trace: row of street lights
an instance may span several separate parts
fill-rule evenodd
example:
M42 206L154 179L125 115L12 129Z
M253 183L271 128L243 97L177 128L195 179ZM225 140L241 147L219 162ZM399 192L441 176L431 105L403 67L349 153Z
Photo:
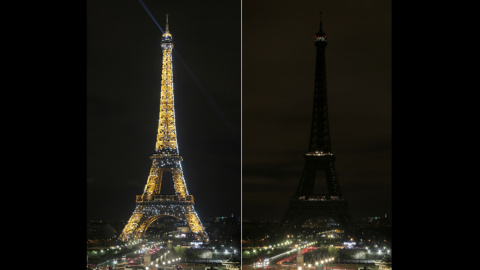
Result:
M324 269L328 263L332 263L334 260L334 259L332 256L331 258L327 258L320 261L321 262L316 261L315 264L315 269L318 269L318 267L323 267L319 269ZM308 268L311 268L312 266L311 264L307 264ZM300 266L299 265L298 270L302 270L302 267ZM333 270L333 267L332 268Z
M180 260L180 258L178 258L171 261L168 261L167 264L164 260L162 263L162 266L168 265L172 264L178 260ZM155 265L156 268L158 269L159 266L158 261ZM151 262L151 266L153 266L153 262ZM148 266L146 266L146 270L148 270Z

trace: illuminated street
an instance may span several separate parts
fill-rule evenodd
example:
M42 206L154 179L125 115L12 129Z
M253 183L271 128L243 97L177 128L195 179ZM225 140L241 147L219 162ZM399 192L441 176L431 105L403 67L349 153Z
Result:
M129 244L108 247L107 249L89 251L87 254L90 258L96 258L100 257L102 259L96 261L89 269L124 269L125 266L144 266L151 270L164 269L176 269L180 266L184 269L205 269L205 267L213 267L216 269L227 269L228 266L221 264L239 252L233 248L224 248L223 251L216 251L211 247L199 247L195 248L191 247L183 247L179 246L173 247L171 245L163 246L161 242L153 242L135 241ZM196 258L191 260L192 252L198 254L207 253L211 253L211 257L207 259Z
M295 234L290 234L283 238L278 236L276 223L247 223L243 230L244 239L242 247L242 269L275 269L304 270L309 269L313 270L326 269L357 269L363 267L370 269L378 269L377 264L383 260L391 261L391 236L388 232L390 224L388 219L372 219L381 221L383 223L373 223L371 218L367 218L362 222L358 224L359 229L348 235L343 231L336 229L323 230L319 229L306 229L300 230ZM358 234L362 237L354 237Z

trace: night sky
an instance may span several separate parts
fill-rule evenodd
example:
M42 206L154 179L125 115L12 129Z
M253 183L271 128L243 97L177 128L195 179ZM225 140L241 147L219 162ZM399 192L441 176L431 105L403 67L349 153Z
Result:
M288 207L288 200L294 193L298 184L304 164L303 156L307 151L310 134L315 65L314 35L319 30L319 11L322 11L323 29L327 36L326 56L328 104L332 150L337 159L335 165L340 186L354 218L391 214L391 93L392 89L391 76L391 2L379 0L373 1L262 1L244 0L242 12L243 23L242 94L242 158L243 218L247 220L281 220Z
M135 195L142 195L152 162L149 157L154 153L157 131L159 109L162 56L161 41L162 32L138 0L123 1L105 0L87 0L87 220L128 220L135 207ZM144 0L143 2L159 25L165 30L165 14L169 12L169 27L174 43L173 66L176 124L180 154L183 158L183 169L188 191L195 199L195 208L202 221L215 216L240 215L241 207L241 23L241 3L237 1L158 1Z
M180 155L184 158L183 167L188 190L195 198L195 208L201 219L234 214L248 220L280 220L286 212L289 198L294 194L302 171L310 133L315 65L314 34L318 31L319 11L323 11L323 28L329 42L326 50L327 84L331 140L339 182L354 218L372 215L391 214L391 112L392 82L391 41L391 1L370 1L275 1L271 0L215 1L159 1L143 0L160 27L165 28L165 14L169 13L169 23L174 42L173 62L176 122ZM156 138L160 93L162 51L160 45L162 32L138 0L123 1L99 1L87 0L87 220L128 220L135 207L135 195L141 195L147 180Z

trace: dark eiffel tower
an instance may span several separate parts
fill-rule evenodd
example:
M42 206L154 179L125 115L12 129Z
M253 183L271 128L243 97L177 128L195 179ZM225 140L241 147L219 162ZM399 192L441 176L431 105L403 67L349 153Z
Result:
M335 157L332 152L330 137L327 102L325 51L327 44L326 34L322 31L322 21L320 17L320 30L315 35L316 57L315 79L313 108L311 132L308 151L305 155L305 165L295 194L291 197L289 207L283 219L282 224L283 228L289 231L306 226L308 222L323 223L325 227L332 226L340 227L346 231L349 231L351 227L351 219L346 200L341 191L335 168ZM320 184L319 177L324 176L326 183L326 193L314 193L315 183Z

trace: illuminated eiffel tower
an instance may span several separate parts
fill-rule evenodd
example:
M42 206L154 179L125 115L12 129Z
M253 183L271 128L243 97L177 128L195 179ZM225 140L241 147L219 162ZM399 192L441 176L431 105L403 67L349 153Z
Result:
M190 229L199 241L208 242L208 237L194 208L194 197L188 194L181 164L183 160L179 154L176 131L174 107L173 79L172 66L172 55L173 43L172 36L169 32L168 23L168 13L167 15L166 30L162 37L161 45L163 52L161 91L159 121L155 152L150 158L152 159L152 164L147 182L143 195L136 195L136 207L133 213L120 236L119 240L126 241L137 239L144 236L149 226L155 221L160 218L168 216L174 217L180 220L187 222ZM174 183L175 195L160 195L163 173L171 173Z

